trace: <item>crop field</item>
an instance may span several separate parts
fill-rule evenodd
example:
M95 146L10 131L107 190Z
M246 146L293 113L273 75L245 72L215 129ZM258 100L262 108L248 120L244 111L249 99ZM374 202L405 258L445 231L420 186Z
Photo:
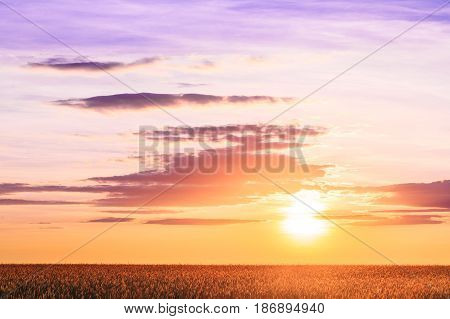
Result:
M0 265L0 294L2 298L450 298L450 266L245 266L143 265Z

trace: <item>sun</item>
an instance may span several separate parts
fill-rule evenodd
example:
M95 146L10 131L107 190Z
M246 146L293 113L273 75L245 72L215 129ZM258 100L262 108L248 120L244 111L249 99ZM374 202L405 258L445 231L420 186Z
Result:
M305 239L309 240L314 239L326 232L329 226L327 221L319 218L316 211L321 212L325 207L320 198L320 193L316 191L302 191L295 193L296 197L302 200L314 209L315 211L302 203L294 199L291 205L285 208L286 217L282 222L282 227L284 232L300 239Z

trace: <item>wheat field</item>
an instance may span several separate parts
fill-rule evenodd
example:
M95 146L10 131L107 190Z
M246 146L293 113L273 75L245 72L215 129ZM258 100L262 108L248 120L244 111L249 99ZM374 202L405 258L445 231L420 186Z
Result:
M0 265L0 294L2 298L450 298L450 266L247 266L235 265L223 266L179 265Z

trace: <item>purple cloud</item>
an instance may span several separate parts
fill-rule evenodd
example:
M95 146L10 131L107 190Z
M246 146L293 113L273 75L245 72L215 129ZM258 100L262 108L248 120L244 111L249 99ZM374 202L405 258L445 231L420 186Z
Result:
M33 68L48 69L52 69L64 71L84 71L101 72L105 70L109 70L124 69L132 67L145 65L152 64L156 62L161 60L163 58L157 57L151 57L147 58L143 58L129 63L117 62L110 62L88 61L81 60L77 59L71 60L63 58L50 58L44 61L40 62L31 62L26 65Z
M375 191L382 191L390 194L390 196L381 198L376 202L382 204L405 205L423 207L443 208L450 209L450 180L445 180L429 183L419 183L399 184L379 187L371 188Z
M134 110L159 107L175 107L185 105L195 105L200 106L216 104L237 104L274 103L291 101L291 98L281 98L266 96L221 96L198 94L168 94L146 93L141 93L137 94L120 94L104 96L97 96L88 98L61 100L55 101L54 104L92 110L103 111Z

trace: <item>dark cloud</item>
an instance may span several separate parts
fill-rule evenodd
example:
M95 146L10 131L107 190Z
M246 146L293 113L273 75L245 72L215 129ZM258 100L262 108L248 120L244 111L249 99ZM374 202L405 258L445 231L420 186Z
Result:
M363 221L353 222L352 225L357 226L395 226L410 225L433 224L441 224L445 222L441 219L445 216L437 215L400 215L402 216L391 217L393 218L388 217L372 221Z
M267 96L221 96L198 94L168 94L146 93L141 93L137 94L120 94L104 96L98 96L87 98L77 99L59 100L54 102L54 104L92 110L104 111L131 110L136 110L155 107L175 107L185 105L195 105L199 106L215 104L241 104L264 103L276 103L282 101L289 101L291 98L279 98Z
M156 62L161 60L163 58L157 57L149 57L134 61L130 63L116 62L107 62L75 60L71 60L63 58L51 58L41 62L33 63L28 63L27 66L34 68L42 68L59 70L64 71L70 71L74 70L81 71L90 71L97 72L106 70L110 70L123 69L143 65L152 64Z
M121 218L111 217L107 217L105 218L93 219L86 222L89 223L110 223L125 222L129 222L135 219L133 218Z
M147 224L170 225L186 225L207 226L221 225L240 224L260 222L264 220L254 220L232 219L213 219L191 218L182 218L178 219L168 219L150 220L144 223Z

